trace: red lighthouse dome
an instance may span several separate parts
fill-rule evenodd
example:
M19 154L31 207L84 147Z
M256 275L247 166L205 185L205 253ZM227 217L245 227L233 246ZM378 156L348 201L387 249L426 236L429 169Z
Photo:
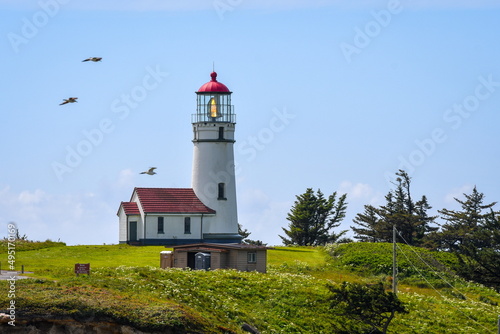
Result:
M208 82L201 86L197 92L198 93L231 93L229 89L223 84L217 81L217 73L213 71L210 75L212 80Z

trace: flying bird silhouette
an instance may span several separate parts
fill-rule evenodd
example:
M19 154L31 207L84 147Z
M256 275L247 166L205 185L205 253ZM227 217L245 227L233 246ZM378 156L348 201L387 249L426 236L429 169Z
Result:
M148 171L141 172L140 174L144 174L153 175L157 173L153 171L157 168L155 167L150 167Z
M102 57L91 57L89 58L88 58L82 61L83 62L91 61L94 62L100 62L102 59Z
M79 101L75 101L79 98L75 97L71 97L67 99L63 99L63 102L59 104L62 105L69 103L74 103Z

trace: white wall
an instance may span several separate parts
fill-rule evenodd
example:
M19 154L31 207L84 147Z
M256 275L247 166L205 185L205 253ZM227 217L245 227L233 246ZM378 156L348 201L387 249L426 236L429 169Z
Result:
M123 207L121 206L118 213L119 221L119 242L122 243L129 241L128 228L129 221L137 221L137 225L138 233L137 235L138 239L141 238L142 220L142 218L138 215L133 215L127 216L124 211Z
M146 239L201 239L201 214L183 215L155 215L151 214L146 216ZM191 217L191 234L185 234L184 232L184 217ZM164 217L164 234L158 234L158 217ZM203 216L203 225L204 229L213 217L209 216ZM205 229L203 233L206 233Z
M237 206L236 196L235 173L233 144L235 125L231 123L207 123L194 123L195 138L200 141L194 141L192 183L192 187L198 197L205 205L216 211L216 221L204 230L205 233L238 233ZM218 200L218 183L225 183L225 194L226 200ZM229 141L217 141L219 134L219 127L224 127L224 138ZM204 140L214 140L212 141L203 141Z
M122 243L126 242L127 240L127 217L125 214L122 206L121 205L118 213L119 221L119 242Z

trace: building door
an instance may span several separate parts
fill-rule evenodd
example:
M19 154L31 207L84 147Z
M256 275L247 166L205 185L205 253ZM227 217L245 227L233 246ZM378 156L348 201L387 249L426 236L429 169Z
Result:
M136 221L133 221L129 222L129 241L137 241L137 223Z
M198 252L188 252L187 255L187 266L192 269L195 269L195 254Z

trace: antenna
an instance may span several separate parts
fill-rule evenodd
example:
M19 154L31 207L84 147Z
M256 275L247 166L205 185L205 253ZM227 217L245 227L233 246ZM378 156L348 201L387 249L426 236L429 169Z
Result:
M215 64L214 60L213 62L213 72L215 72L215 68L214 70L215 66L214 64Z

